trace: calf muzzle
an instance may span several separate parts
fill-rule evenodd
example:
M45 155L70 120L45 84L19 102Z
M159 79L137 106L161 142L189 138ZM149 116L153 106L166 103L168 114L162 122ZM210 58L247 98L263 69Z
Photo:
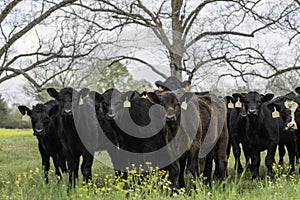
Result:
M34 129L34 131L33 135L36 136L41 136L46 135L46 133L44 129Z
M166 115L166 121L169 122L175 122L176 121L176 117L173 113L172 115Z
M68 116L72 115L72 110L70 109L65 109L63 113L63 115Z
M255 109L249 109L247 113L247 115L252 116L256 116L257 114L257 110Z
M107 112L106 117L108 120L112 120L116 118L114 117L117 116L113 113L108 113Z

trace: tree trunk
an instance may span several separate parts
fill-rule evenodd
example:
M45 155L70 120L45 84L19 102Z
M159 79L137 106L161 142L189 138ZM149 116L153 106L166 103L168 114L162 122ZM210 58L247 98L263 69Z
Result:
M183 5L183 0L172 0L171 2L172 16L172 45L170 49L169 48L170 62L171 76L175 76L176 77L180 80L182 80L182 66L184 41L182 39L183 28L182 27L182 22L180 18L181 9Z
M170 62L171 76L175 76L176 77L180 80L182 80L182 73L181 66L182 60L182 56L178 55L175 53L170 53L171 57L170 55Z

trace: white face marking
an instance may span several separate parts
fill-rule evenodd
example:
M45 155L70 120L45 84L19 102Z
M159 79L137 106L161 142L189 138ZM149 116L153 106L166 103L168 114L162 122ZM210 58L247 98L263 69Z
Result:
M284 103L284 106L291 111L291 120L287 125L285 128L287 131L290 127L291 128L295 130L297 130L297 125L295 121L295 112L298 107L298 104L296 102L288 100L287 99Z

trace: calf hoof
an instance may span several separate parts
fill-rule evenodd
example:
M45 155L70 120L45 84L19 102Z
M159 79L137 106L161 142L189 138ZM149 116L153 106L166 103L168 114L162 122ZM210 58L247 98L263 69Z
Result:
M268 173L267 177L272 181L274 180L274 173Z
M238 170L238 174L241 174L243 171L243 167L239 167Z
M255 181L259 181L259 177L260 176L256 175L253 174L252 176L252 180Z

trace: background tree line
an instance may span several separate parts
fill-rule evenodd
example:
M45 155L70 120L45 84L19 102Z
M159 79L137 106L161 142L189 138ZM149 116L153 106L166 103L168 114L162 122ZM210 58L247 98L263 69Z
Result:
M21 77L26 80L26 94L31 96L37 100L43 100L45 89L50 86L59 88L67 86L80 87L90 87L94 89L106 89L112 86L129 87L131 83L123 84L121 78L111 78L116 76L113 72L118 63L126 68L123 81L127 79L135 85L134 89L147 88L148 83L139 83L127 72L140 70L145 71L145 76L155 77L162 80L171 75L190 80L195 91L212 90L224 95L232 89L258 90L262 92L271 91L280 94L297 87L299 82L299 61L300 5L298 0L281 1L253 0L155 0L151 1L141 0L89 0L85 1L73 0L38 0L34 1L24 0L5 0L0 2L0 84ZM110 80L119 80L115 83L102 81L101 75L111 72Z
M30 128L31 126L30 122L22 121L21 120L22 115L19 112L15 107L13 108L9 108L7 103L0 94L0 128L20 128L18 129L26 128Z

